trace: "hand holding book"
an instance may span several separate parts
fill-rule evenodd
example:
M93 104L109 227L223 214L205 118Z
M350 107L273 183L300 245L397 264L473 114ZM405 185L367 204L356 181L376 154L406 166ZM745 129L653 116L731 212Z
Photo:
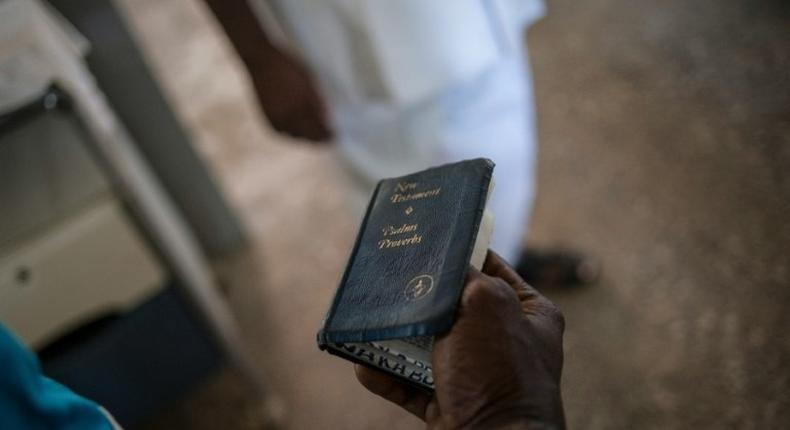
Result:
M531 287L494 252L485 253L492 228L492 216L485 207L492 188L493 162L480 158L443 165L400 177L381 180L375 189L337 291L317 336L318 347L365 367L356 366L359 380L371 391L399 405L426 421L429 428L565 428L559 385L563 356L562 348L563 318L555 306Z
M562 339L564 323L561 313L551 302L527 284L496 254L489 251L482 272L472 269L467 276L456 321L449 332L436 338L432 353L435 392L431 394L387 373L357 364L356 370L358 379L369 390L397 404L424 420L429 428L564 428L564 416L560 392L560 379L563 360Z

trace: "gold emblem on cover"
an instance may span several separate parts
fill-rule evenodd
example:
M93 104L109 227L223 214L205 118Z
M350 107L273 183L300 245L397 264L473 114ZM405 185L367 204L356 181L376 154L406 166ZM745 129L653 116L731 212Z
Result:
M417 276L408 282L405 289L404 294L409 301L415 301L424 297L433 289L434 283L432 276L426 274Z

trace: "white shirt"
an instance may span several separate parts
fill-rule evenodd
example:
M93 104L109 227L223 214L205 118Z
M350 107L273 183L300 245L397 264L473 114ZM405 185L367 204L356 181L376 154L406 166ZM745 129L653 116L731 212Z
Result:
M482 73L499 59L521 48L523 28L544 14L543 0L250 0L264 27L274 40L296 49L323 80L334 103L385 102L407 107L426 99L457 83L470 80Z
M526 217L529 212L534 178L535 138L530 78L524 60L523 29L544 14L543 0L249 0L254 6L268 34L283 46L290 46L303 57L319 80L331 111L341 159L350 169L361 200L365 199L378 178L398 176L449 161L484 156L496 161L496 187L490 205L498 219L491 246L511 261L517 255Z

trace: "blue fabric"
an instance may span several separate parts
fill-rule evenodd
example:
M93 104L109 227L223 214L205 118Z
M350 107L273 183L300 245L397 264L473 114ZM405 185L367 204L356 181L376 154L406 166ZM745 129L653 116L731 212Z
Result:
M37 358L28 350L0 322L0 427L4 430L45 430L111 430L112 426L97 404L78 395L62 385L44 376Z

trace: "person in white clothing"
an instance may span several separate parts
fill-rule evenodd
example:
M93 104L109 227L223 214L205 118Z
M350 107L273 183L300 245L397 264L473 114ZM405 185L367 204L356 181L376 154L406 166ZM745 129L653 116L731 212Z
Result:
M497 219L490 247L516 266L524 278L534 284L576 284L591 281L596 272L588 260L572 253L524 251L521 244L533 200L535 184L536 132L532 86L522 31L545 13L541 0L257 0L206 0L248 69L263 111L276 131L315 142L334 142L361 195L368 195L379 178L403 175L438 164L483 156L495 161L495 187L489 205Z

